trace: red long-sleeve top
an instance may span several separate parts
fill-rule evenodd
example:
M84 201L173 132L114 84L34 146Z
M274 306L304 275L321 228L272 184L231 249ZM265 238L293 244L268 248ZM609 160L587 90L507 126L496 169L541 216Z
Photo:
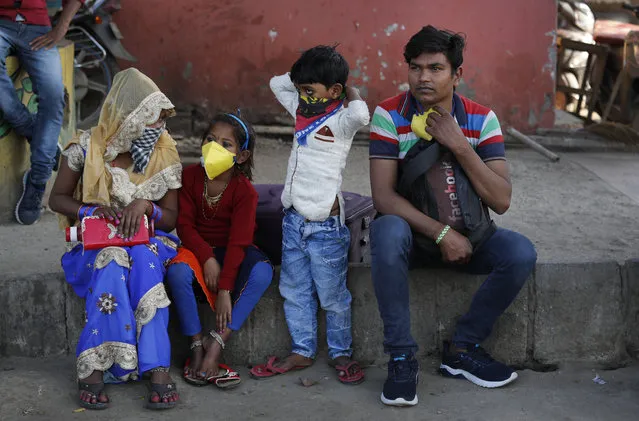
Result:
M18 13L22 15L25 19L25 23L28 24L42 26L50 26L50 20L48 14L47 4L46 0L22 0L20 8L16 9L14 0L0 0L0 19L4 19L15 20ZM65 7L69 0L63 0L63 4ZM85 4L85 0L79 0L81 4Z
M181 189L179 193L179 211L177 223L177 232L183 245L194 254L202 266L209 258L214 257L213 247L226 247L226 252L222 266L222 270L218 281L218 288L232 291L241 264L245 256L245 249L253 243L256 226L256 214L258 199L258 195L251 183L244 175L239 175L232 178L227 187L218 205L217 214L214 207L210 209L203 197L205 177L204 168L197 163L184 169ZM216 216L212 219L205 219L204 210L208 218ZM207 206L205 211L202 206Z

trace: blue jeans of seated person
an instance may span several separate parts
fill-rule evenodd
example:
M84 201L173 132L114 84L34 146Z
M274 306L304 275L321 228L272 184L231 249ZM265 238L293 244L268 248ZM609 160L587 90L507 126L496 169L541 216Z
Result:
M342 225L338 216L319 222L308 221L293 209L286 209L283 224L283 239L281 272L279 288L284 301L285 316L292 340L292 352L307 358L314 358L317 351L317 324L318 298L322 309L326 312L326 333L329 351L329 358L334 359L339 356L352 356L351 313L351 296L346 284L348 265L348 253L350 242L350 232L346 226Z
M454 267L465 272L473 274L487 274L488 276L474 296L469 311L458 321L452 341L457 344L480 344L490 335L494 323L516 297L534 268L537 256L533 244L523 235L499 227L496 232L475 252L467 265ZM384 351L392 355L415 353L418 347L410 332L410 318L408 270L412 263L442 265L441 261L432 261L413 247L413 235L409 224L399 216L385 215L375 220L371 226L371 239L372 277L380 314L384 325Z
M261 298L272 281L273 269L267 257L258 249L251 246L246 249L246 254L239 271L231 298L233 304L231 318L228 328L234 331L239 330ZM191 268L185 263L178 263L168 266L166 279L178 316L182 333L187 336L194 336L202 331L194 289L200 287ZM215 258L223 268L225 248L215 248Z
M31 152L31 166L30 181L37 186L43 186L51 176L55 162L58 140L63 120L65 100L60 55L55 47L49 50L41 49L33 52L29 44L36 38L49 32L51 28L45 26L29 25L0 18L0 117L8 122L16 132L29 140ZM7 72L5 60L9 54L15 54L18 58L21 66L27 71L33 85L33 91L37 96L38 110L36 114L31 114L18 97L12 81Z

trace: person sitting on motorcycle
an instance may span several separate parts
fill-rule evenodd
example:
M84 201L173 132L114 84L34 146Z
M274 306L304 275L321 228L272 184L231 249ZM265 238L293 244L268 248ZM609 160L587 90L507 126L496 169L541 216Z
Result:
M58 137L62 126L65 103L65 98L60 57L55 45L66 35L70 22L85 0L65 0L62 14L58 23L52 28L49 20L46 0L0 0L0 107L3 117L19 135L26 137L30 144L31 154L31 167L23 175L23 190L15 210L16 219L20 224L31 225L41 217L42 201L46 184L59 160ZM21 64L28 72L38 98L38 109L36 114L31 114L18 97L11 79L6 70L5 59L12 52L20 57Z

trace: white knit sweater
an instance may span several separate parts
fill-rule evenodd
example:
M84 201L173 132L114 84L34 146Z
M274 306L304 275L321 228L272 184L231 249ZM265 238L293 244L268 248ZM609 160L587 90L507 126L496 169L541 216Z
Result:
M311 221L325 221L329 216L336 197L339 199L341 222L345 221L344 203L341 191L342 175L351 146L353 138L358 130L368 124L370 117L368 107L364 101L358 100L350 102L313 131L308 134L306 146L300 146L295 139L289 160L285 185L281 198L284 208L294 207L297 212ZM271 78L270 86L277 99L294 118L299 102L299 95L288 74Z

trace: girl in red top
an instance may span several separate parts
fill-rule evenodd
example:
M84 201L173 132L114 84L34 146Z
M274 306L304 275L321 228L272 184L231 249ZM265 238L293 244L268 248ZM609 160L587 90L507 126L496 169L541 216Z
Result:
M231 334L240 328L271 282L273 271L268 258L252 244L256 225L257 192L251 184L255 135L251 127L236 114L218 114L210 124L202 139L203 152L209 161L184 168L181 190L179 194L179 213L177 223L177 232L183 245L167 271L166 278L180 322L182 333L191 337L191 357L184 367L184 377L187 382L197 385L212 383L220 387L232 387L240 382L239 376L229 368L219 363L222 351ZM204 336L198 314L196 294L205 297L216 316L217 327ZM211 161L226 162L209 171ZM223 148L216 145L205 146L214 141Z

